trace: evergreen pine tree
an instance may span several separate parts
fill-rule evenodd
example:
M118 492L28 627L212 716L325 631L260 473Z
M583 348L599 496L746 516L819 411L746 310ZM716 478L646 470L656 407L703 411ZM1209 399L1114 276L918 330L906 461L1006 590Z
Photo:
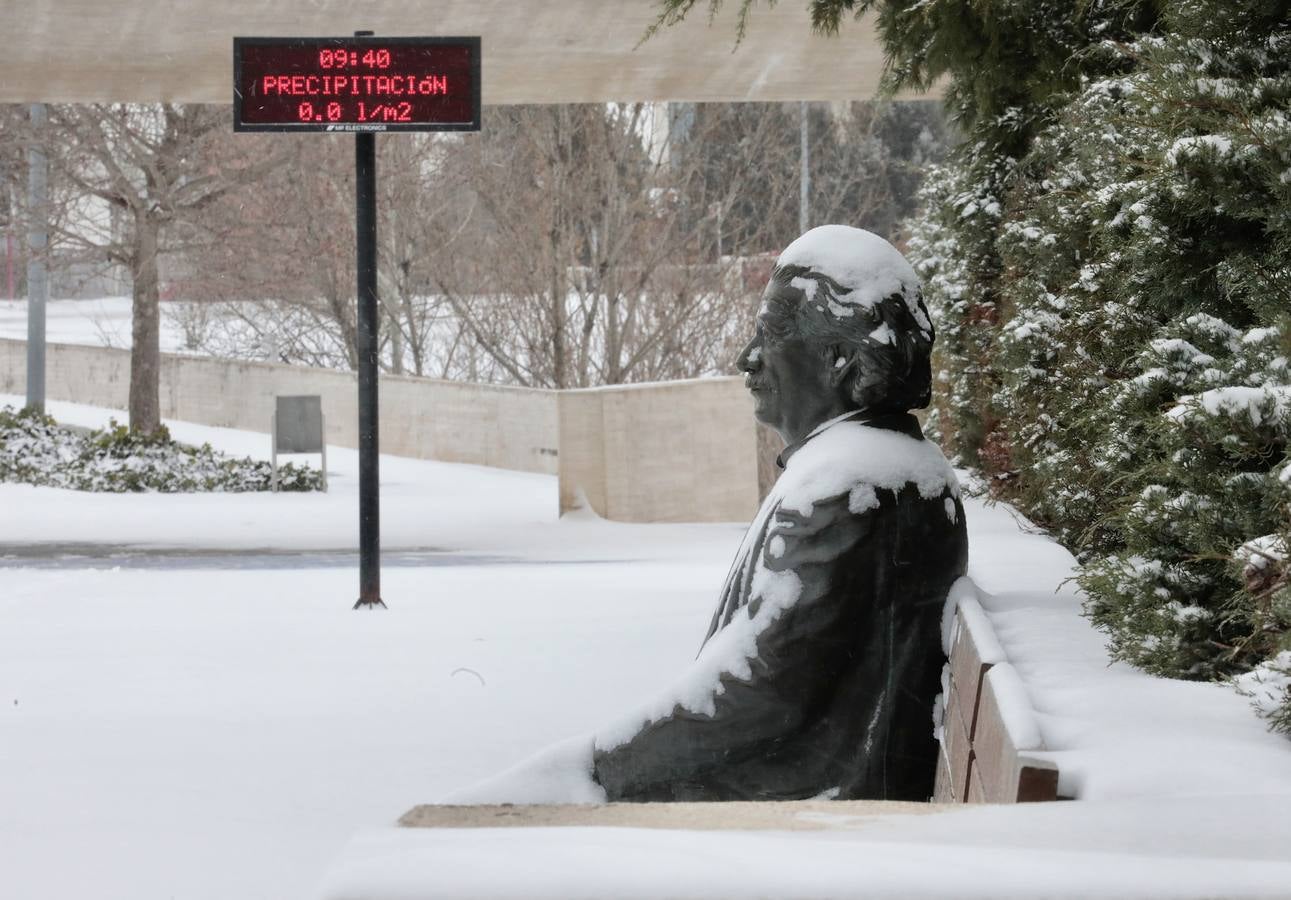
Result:
M1291 325L1291 117L1291 25L1279 3L1190 0L1169 7L1161 35L1091 50L1122 58L1121 73L1088 81L1021 160L999 245L1005 267L1000 291L1009 312L999 349L1001 388L995 398L1017 474L1012 494L1025 509L1057 532L1081 557L1089 614L1109 634L1113 654L1158 674L1210 679L1261 667L1260 706L1281 728L1291 726L1287 680L1291 595L1284 562L1291 523L1287 444L1291 423Z
M1285 559L1291 534L1291 466L1286 459L1291 416L1291 264L1291 79L1291 35L1285 4L1256 0L1178 0L1158 20L1152 4L1092 4L1046 11L1066 26L1046 27L1014 10L996 14L1033 34L1038 52L1029 58L994 55L989 41L979 56L992 72L971 72L971 44L907 27L915 10L891 3L880 9L889 52L913 60L907 72L927 82L918 54L948 50L949 100L967 134L957 155L925 183L927 212L910 245L940 327L938 428L964 461L977 464L997 488L1079 553L1090 617L1109 634L1112 653L1157 674L1211 679L1253 670L1240 684L1276 726L1291 730L1291 578ZM1014 106L993 109L986 98L1000 77ZM1052 78L1053 46L1076 53ZM949 29L955 21L932 10L923 23ZM967 18L963 3L918 5L954 9Z
M1019 161L1027 155L1038 134L1089 72L1104 72L1109 57L1084 52L1101 41L1124 41L1154 24L1157 3L1111 0L1074 4L1047 0L973 5L951 0L923 2L844 2L814 3L822 25L837 27L842 10L875 10L888 57L888 89L928 88L941 79L945 82L947 107L964 138L948 163L929 175L922 192L925 214L913 229L910 258L925 280L925 293L940 329L936 359L938 392L933 431L960 461L978 467L997 484L1012 478L1016 466L995 400L1004 374L998 355L1000 329L1010 312L1003 290L1007 273L1001 252L1004 223L1008 222Z

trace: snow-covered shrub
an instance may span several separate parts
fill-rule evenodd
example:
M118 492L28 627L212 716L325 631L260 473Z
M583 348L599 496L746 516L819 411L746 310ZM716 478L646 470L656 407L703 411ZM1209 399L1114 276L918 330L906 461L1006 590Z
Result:
M1259 328L1240 334L1209 317L1195 313L1173 329L1175 336L1155 339L1133 364L1142 373L1111 388L1108 410L1137 415L1141 462L1122 481L1136 490L1108 517L1124 540L1123 548L1091 558L1080 576L1094 621L1109 634L1115 654L1148 670L1169 676L1219 677L1243 671L1276 653L1291 624L1286 602L1278 533L1291 532L1291 486L1282 476L1288 471L1286 450L1291 431L1291 385L1287 384L1284 352L1288 342L1280 329Z
M994 247L1000 207L993 188L1004 176L1003 171L981 178L962 163L933 167L919 192L926 213L913 225L908 256L919 275L937 335L933 356L934 400L928 431L958 464L981 465L979 457L985 436L994 426L988 402L996 384L991 374L998 319L991 274L999 268Z
M1291 341L1291 149L1291 21L1261 3L1193 0L1169 7L1161 34L1094 47L1089 53L1123 60L1104 77L1088 80L1038 136L1018 165L998 243L1005 274L997 281L1004 316L997 358L1001 386L992 401L1014 466L1006 494L1055 531L1081 558L1089 614L1109 636L1114 655L1161 675L1214 679L1249 670L1287 649L1290 623L1279 561L1254 581L1238 551L1254 539L1291 532L1291 492L1286 481Z
M1234 684L1238 691L1249 698L1259 714L1269 720L1272 727L1291 736L1291 651L1283 651L1273 658L1261 664L1251 671L1235 678Z
M213 450L208 443L196 448L173 441L164 426L152 436L140 435L113 421L105 429L85 433L60 426L50 417L28 410L17 412L11 407L0 408L0 480L89 491L116 492L148 491L169 492L237 492L270 490L271 466L267 462L227 457ZM279 489L286 491L321 490L321 472L289 463L279 466Z
M995 348L1000 387L992 399L1000 420L997 442L1009 448L1004 494L1075 549L1114 545L1117 539L1100 524L1100 517L1119 495L1119 480L1139 439L1131 427L1109 432L1107 416L1098 410L1123 367L1152 332L1153 320L1141 289L1136 289L1120 258L1099 251L1109 232L1120 232L1119 208L1137 203L1135 178L1124 158L1125 146L1141 146L1148 139L1122 109L1132 88L1123 71L1128 64L1121 55L1098 48L1088 55L1104 57L1101 68L1110 74L1089 83L1038 137L1020 165L1010 198L1010 214L1001 231L999 246L1004 269L1000 290L1008 311ZM1106 182L1107 172L1125 173L1121 181ZM1109 433L1120 443L1105 443Z
M1007 371L999 354L1001 328L1013 314L1007 290L1012 275L1001 253L1003 231L1020 206L1017 196L1018 169L1035 139L1085 79L1125 68L1122 60L1086 52L1101 42L1126 42L1154 24L1157 4L1148 0L1097 0L1076 4L1054 0L1015 0L1009 3L965 4L959 0L921 0L916 13L908 3L877 4L879 28L892 65L888 77L889 87L924 87L946 75L946 99L952 120L961 128L962 140L945 163L927 176L920 196L923 212L913 224L908 256L923 280L925 300L937 326L936 391L930 429L957 462L980 468L1006 497L1016 473L1011 437L995 400Z
M1007 116L985 119L955 91L968 138L926 188L927 215L909 245L942 339L935 424L949 449L984 472L995 493L1018 504L1078 554L1091 618L1107 632L1115 655L1164 676L1218 679L1256 670L1267 683L1291 651L1291 591L1281 558L1250 559L1251 549L1291 538L1291 490L1287 459L1291 332L1291 26L1283 5L1252 0L1179 0L1160 8L1161 18L1133 14L1134 5L1069 4L1051 27L1030 23L1044 46L1065 21L1075 57L1045 93L1033 89L1012 121L1029 123L1020 142L1000 136ZM1264 691L1261 710L1283 728L1291 719L1287 694ZM917 54L956 56L933 42L909 41L907 65L929 67ZM997 14L1005 20L1044 5L1025 1Z

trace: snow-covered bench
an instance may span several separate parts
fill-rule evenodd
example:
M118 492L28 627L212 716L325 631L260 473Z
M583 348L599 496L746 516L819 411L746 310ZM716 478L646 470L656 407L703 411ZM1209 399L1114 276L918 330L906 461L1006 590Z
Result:
M952 612L945 644L949 661L943 695L945 699L938 731L941 743L934 802L1005 803L1057 800L1058 770L1054 764L1036 753L1045 749L1036 718L1016 670L1010 665L969 580L963 578L953 587L948 603Z

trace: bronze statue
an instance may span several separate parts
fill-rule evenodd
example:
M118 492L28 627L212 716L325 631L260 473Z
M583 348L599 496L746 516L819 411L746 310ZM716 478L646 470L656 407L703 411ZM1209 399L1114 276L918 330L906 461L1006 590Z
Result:
M909 412L930 402L930 351L935 336L913 270L894 247L870 232L831 224L805 233L781 255L763 297L754 336L739 358L760 421L779 431L787 445L778 462L784 470L750 527L735 558L698 657L674 691L596 735L592 774L609 801L790 799L816 797L927 800L932 794L937 752L932 713L944 659L939 635L948 588L966 569L967 539L955 474Z

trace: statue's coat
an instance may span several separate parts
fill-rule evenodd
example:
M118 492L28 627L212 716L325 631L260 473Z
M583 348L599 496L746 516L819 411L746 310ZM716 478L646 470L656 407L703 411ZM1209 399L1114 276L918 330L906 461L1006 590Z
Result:
M840 460L801 451L814 437L787 451L786 469L755 519L732 566L697 664L725 629L750 625L765 602L777 604L756 633L756 651L714 681L703 703L678 702L664 715L643 718L631 737L597 738L593 772L610 801L798 799L823 795L843 799L927 800L932 794L938 748L931 719L944 659L940 634L943 607L951 584L966 571L967 543L963 512L953 474L935 449L925 441L914 417L903 413L866 421L843 421L830 426L831 446L864 455L876 428L904 436L912 455L926 462L906 483L892 483L888 459L888 487L874 482L864 459ZM794 575L801 584L795 600L769 599L767 585L791 583ZM810 514L802 515L802 492L824 485L829 493L809 497ZM945 469L929 488L927 459Z

